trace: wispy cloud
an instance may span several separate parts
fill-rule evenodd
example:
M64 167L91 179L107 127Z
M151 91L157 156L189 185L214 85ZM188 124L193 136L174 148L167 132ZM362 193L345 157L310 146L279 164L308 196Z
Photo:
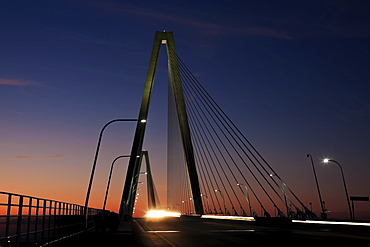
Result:
M255 25L241 26L231 26L213 23L205 22L207 21L185 19L179 18L173 16L163 15L158 15L157 13L156 17L159 18L166 19L169 21L175 21L182 24L201 29L204 34L209 36L216 35L227 35L244 36L267 37L282 39L292 39L292 37L286 32L281 31L276 29L273 29L268 27Z
M255 25L243 26L231 26L214 23L211 23L206 21L187 19L189 18L181 18L174 16L167 15L158 13L148 12L141 12L142 15L149 16L166 20L170 22L175 22L183 24L189 26L201 29L203 33L210 36L215 35L230 35L230 34L238 36L249 36L266 37L270 37L282 39L292 39L292 37L286 32L275 29L268 27Z
M37 85L38 83L32 81L24 80L14 79L4 78L0 78L0 85L4 85L17 86L24 86Z
M146 18L165 21L168 23L176 23L196 29L206 36L232 36L236 37L240 36L263 37L290 40L305 37L329 37L333 36L352 37L370 37L370 24L367 17L367 1L343 1L327 0L317 4L317 8L310 7L308 11L305 4L296 3L292 5L292 11L279 13L279 11L275 14L271 16L267 16L260 8L245 8L247 18L243 18L237 21L233 21L233 17L230 13L226 13L217 20L211 20L203 18L198 15L191 15L191 11L176 15L176 11L165 11L160 9L146 8L138 8L133 5L122 3L114 3L107 1L97 1L95 7L108 12L112 15L125 16L130 15L141 19ZM282 8L279 3L275 6ZM87 3L91 6L91 0Z
M142 18L142 17L155 19L159 20L163 20L169 23L176 23L184 25L193 28L197 28L202 34L211 36L218 35L250 36L265 37L270 37L282 39L293 39L287 32L272 28L261 25L252 24L248 25L235 25L235 26L201 20L193 17L183 17L166 13L163 13L159 11L153 10L138 9L129 5L124 4L120 4L108 2L99 2L97 6L100 10L104 10L110 12L111 14L126 15L131 15L136 16Z
M0 158L5 159L18 159L23 160L40 159L50 159L63 158L65 157L61 155L45 156L30 156L20 155L18 156L0 156Z
M121 42L118 40L112 40L96 37L98 36L88 35L83 34L76 32L68 32L60 30L52 29L59 32L61 38L68 40L91 44L108 46L125 47L129 47L125 43Z

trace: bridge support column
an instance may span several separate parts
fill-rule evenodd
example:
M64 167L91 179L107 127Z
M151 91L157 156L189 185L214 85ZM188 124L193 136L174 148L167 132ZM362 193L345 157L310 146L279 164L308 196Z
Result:
M174 54L176 51L173 32L167 33L166 47L167 49L170 78L175 99L177 113L181 136L185 159L186 168L192 197L193 207L196 214L203 214L203 208L198 177L194 155L193 145L192 144L190 131L184 96L178 62Z
M155 35L145 86L137 125L135 134L128 168L120 208L120 215L127 220L131 220L132 216L135 195L134 191L137 183L140 170L140 165L138 157L140 157L142 149L151 95L153 87L156 70L158 62L160 49L162 44L166 44L169 70L171 81L173 87L182 141L185 157L188 176L194 205L195 214L203 214L203 209L198 178L195 162L193 148L191 140L190 133L182 87L181 79L179 71L178 62L170 54L175 52L175 46L173 32L161 32L157 31Z

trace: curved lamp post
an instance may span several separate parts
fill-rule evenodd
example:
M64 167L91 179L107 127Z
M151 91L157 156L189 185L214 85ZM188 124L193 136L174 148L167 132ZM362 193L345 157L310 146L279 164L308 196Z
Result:
M246 192L245 194L242 189L242 192L249 206L250 214L250 215L254 215L252 213L252 208L249 198L248 189L247 185L246 185L242 183L237 183L237 186L244 186L246 190Z
M184 210L184 214L185 216L188 212L187 206L185 205L184 204L185 208ZM182 201L182 204L186 203L187 205L187 202L186 201Z
M307 154L307 157L310 157L312 166L315 179L317 189L319 198L320 204L322 210L321 217L324 219L328 218L326 216L326 215L324 206L323 201L322 199L320 190L318 181L315 168L314 166L314 162L313 161L312 156L311 154ZM311 210L312 212L312 209Z
M270 174L270 177L276 177L280 180L281 184L281 190L284 196L284 201L286 208L286 212L289 217L289 207L287 201L287 195L285 191L284 187L288 188L285 182L276 174ZM276 206L276 208L279 212L280 213L281 211Z
M339 167L341 171L342 178L345 191L347 201L350 215L350 219L352 220L353 219L353 215L352 212L349 198L346 184L343 171L342 167L337 161L329 159L324 159L323 162L326 163L332 162L336 163Z
M100 133L97 145L94 159L92 169L89 183L86 196L85 204L84 209L85 207L85 226L87 230L88 214L88 205L94 176L97 160L100 148L102 137L103 133L107 126L115 122L125 122L132 121L136 122L139 120L137 119L114 119L104 125L100 132Z
M207 202L208 209L207 213L211 213L211 209L210 205L209 200L206 194L201 194L201 197L205 197Z
M228 211L227 207L223 194L221 190L217 189L216 191L215 189L215 192L219 192L223 201L224 205L225 213L226 216L227 214L230 215L230 213Z
M113 168L113 167L115 163L118 159L126 157L130 157L130 155L121 155L123 156L119 156L114 159L111 165L108 181L105 195L103 206L103 210L105 210L106 206L106 203L109 190L111 179Z

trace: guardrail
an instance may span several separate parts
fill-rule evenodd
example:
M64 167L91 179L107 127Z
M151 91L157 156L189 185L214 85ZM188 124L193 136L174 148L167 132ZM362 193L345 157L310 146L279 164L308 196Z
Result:
M60 240L83 232L86 228L85 221L84 206L64 202L5 192L0 192L0 247L27 246L47 246ZM93 226L93 215L103 210L89 208L88 228Z

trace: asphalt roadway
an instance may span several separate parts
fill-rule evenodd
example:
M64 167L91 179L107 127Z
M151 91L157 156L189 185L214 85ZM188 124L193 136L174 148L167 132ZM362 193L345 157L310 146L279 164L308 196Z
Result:
M254 222L229 220L209 219L204 219L193 217L169 218L168 217L155 219L135 218L132 226L135 234L140 236L141 240L143 246L149 247L153 246L162 247L174 246L178 247L211 246L213 247L222 246L314 246L320 244L320 246L339 246L343 247L348 246L370 246L370 226L339 226L295 223L273 222L262 223Z

